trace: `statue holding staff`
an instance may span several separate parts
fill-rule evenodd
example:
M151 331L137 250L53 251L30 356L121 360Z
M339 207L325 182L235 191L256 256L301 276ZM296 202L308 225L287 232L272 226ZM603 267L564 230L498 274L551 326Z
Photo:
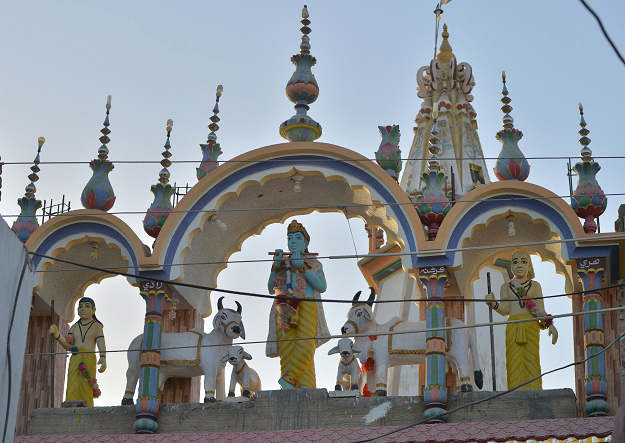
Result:
M50 326L50 333L61 345L65 349L72 352L68 367L67 387L65 400L75 400L86 401L89 407L94 407L94 399L100 396L101 392L95 376L97 365L100 365L99 373L106 371L106 348L103 331L103 324L95 317L95 302L90 298L84 297L79 300L77 312L80 320L71 326L67 337L61 336L56 325ZM96 364L96 344L100 353L100 357Z
M275 249L273 264L268 283L268 290L270 294L301 299L313 299L317 302L304 302L297 300L275 299L270 312L268 342L266 346L266 356L280 358L281 376L278 382L284 390L303 387L316 388L314 360L315 349L328 340L292 340L329 335L320 295L327 287L322 265L308 250L310 238L306 229L295 220L288 226L287 233L289 254L279 249Z
M548 329L553 345L557 343L558 333L552 319L506 324L506 341L507 387L512 388L541 374L539 351L540 329ZM533 298L543 296L540 284L528 277L531 263L529 255L525 251L517 250L512 256L511 270L515 276L510 282L502 285L500 291L500 302L487 302L492 308L500 314L508 317L508 321L536 318L549 316L545 312L543 299L527 300ZM520 388L520 390L542 390L542 380L540 378ZM493 293L486 295L487 299L495 300Z

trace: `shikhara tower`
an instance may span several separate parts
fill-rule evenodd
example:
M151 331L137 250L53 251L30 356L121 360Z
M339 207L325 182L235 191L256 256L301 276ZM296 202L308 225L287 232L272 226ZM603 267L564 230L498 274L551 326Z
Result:
M452 176L456 198L465 194L475 187L490 182L477 130L476 112L471 104L473 100L472 90L475 84L471 66L467 62L458 63L448 40L447 25L443 25L442 40L439 52L429 65L421 67L417 72L418 96L423 102L415 120L414 137L404 172L400 184L408 195L418 196L425 185L421 177L423 172L427 171L429 155L428 148L434 117L438 113L437 122L440 152L438 156L440 169L450 177L448 184L450 191Z

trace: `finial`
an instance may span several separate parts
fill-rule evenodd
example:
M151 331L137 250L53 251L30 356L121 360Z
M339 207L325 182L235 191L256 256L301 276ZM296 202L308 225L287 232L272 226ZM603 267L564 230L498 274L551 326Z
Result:
M583 162L593 162L592 154L592 150L588 146L591 141L587 136L590 131L586 127L587 125L583 116L583 108L582 103L579 103L580 119L580 124L581 129L578 133L581 137L578 143L583 146L580 153L581 158Z
M215 105L213 109L213 114L210 118L211 123L208 125L208 129L211 131L208 135L206 144L200 144L203 154L203 158L199 168L196 168L197 179L200 180L219 165L217 158L222 154L219 143L216 143L217 137L216 133L219 129L218 123L221 119L218 117L219 109L218 103L223 92L223 86L218 84L216 92L216 98Z
M28 175L29 180L31 180L30 184L26 186L25 191L25 197L30 198L35 198L36 187L34 183L39 180L37 173L40 172L39 164L40 162L40 154L42 147L45 142L45 137L38 137L38 147L37 154L33 162L33 166L30 168L32 172Z
M397 181L400 172L402 168L401 151L399 148L400 134L400 130L398 125L390 125L388 126L378 126L382 140L378 149L375 153L377 163L390 175Z
M439 61L447 62L456 56L452 53L452 48L448 40L449 34L447 30L449 28L444 23L443 28L442 36L443 40L439 49L439 53L436 57Z
M291 142L302 141L313 141L321 136L321 126L308 115L309 105L317 99L320 90L310 68L316 64L316 58L310 55L310 40L308 35L311 31L308 9L304 4L301 23L303 26L300 30L302 34L300 48L300 53L293 56L290 61L297 67L286 87L286 93L289 100L295 104L296 115L285 121L280 126L280 135Z
M108 128L110 124L109 121L109 115L111 107L111 95L107 95L106 116L103 124L104 128L100 131L103 135L98 139L102 144L98 151L98 158L91 161L90 166L94 174L83 190L81 197L81 204L87 209L96 209L106 211L112 208L116 199L115 195L109 180L108 175L114 168L113 163L108 160L108 155L109 151L107 144L111 141L108 136L111 132Z
M173 128L173 120L168 118L166 127L167 135L167 139L165 145L164 144L165 151L162 152L163 159L160 163L163 167L159 174L159 183L166 185L169 181L170 174L167 168L172 165L169 159L172 155L170 151L169 151L171 147L170 142L170 135Z
M506 86L506 75L504 70L502 70L502 83L503 83L501 103L503 103L501 110L504 114L502 121L504 129L512 129L514 120L509 114L513 108L509 104L512 100L508 97L509 93Z
M579 104L580 118L580 131L578 132L581 137L579 142L583 147L580 152L581 158L581 162L576 163L572 169L579 177L577 186L571 198L571 206L577 215L584 220L583 228L586 234L592 234L596 232L598 227L595 221L598 217L604 213L607 206L607 199L596 178L596 175L602 167L592 159L592 150L588 147L591 141L587 136L590 131L585 127L587 126L583 114L583 107L581 103Z
M36 212L41 206L41 201L35 198L36 188L35 183L39 178L37 174L40 170L39 166L40 160L40 152L45 141L45 137L39 137L37 154L30 169L32 171L28 177L30 182L25 189L25 196L17 200L21 210L19 215L13 224L11 229L15 232L21 242L25 243L33 232L38 228L39 224L36 216Z

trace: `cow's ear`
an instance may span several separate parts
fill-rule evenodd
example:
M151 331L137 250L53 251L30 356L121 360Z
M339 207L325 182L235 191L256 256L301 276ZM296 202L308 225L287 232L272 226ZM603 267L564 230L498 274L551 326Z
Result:
M361 353L362 351L358 348L356 346L352 346L352 348L351 348L353 353Z
M223 357L222 356L221 362L223 363L227 362L230 356L229 357L229 353L227 354Z
M252 356L248 353L244 351L243 354L243 358L247 360L252 360Z
M339 348L340 347L336 346L332 348L328 351L328 355L330 355L334 354L339 353Z
M368 321L372 321L372 317L370 312L369 309L365 308L363 308L363 314L366 320Z

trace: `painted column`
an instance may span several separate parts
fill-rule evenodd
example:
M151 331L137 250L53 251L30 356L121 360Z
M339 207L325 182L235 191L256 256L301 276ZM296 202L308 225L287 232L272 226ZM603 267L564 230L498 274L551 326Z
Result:
M166 300L170 298L171 293L167 285L160 282L144 281L140 283L140 293L146 302L146 312L141 355L140 359L141 363L139 386L136 407L137 419L133 426L137 434L151 434L157 432L158 426L156 421L159 408L158 392L160 368L160 354L164 305Z
M577 260L577 269L578 277L583 286L584 291L598 291L583 294L583 311L589 313L584 316L584 349L586 358L593 356L585 365L585 376L586 404L584 408L585 414L589 416L605 416L609 412L610 407L607 401L607 384L605 360L605 353L597 354L603 350L605 345L604 337L603 314L594 312L603 308L602 296L599 291L604 274L605 262L604 258Z
M429 418L435 415L446 412L447 392L445 374L446 331L433 331L426 334L426 376L424 394L425 410L422 418ZM445 327L445 311L443 299L443 291L448 279L446 267L423 268L419 269L419 278L427 293L426 312L426 328ZM449 416L445 415L432 420L432 422L446 422Z

